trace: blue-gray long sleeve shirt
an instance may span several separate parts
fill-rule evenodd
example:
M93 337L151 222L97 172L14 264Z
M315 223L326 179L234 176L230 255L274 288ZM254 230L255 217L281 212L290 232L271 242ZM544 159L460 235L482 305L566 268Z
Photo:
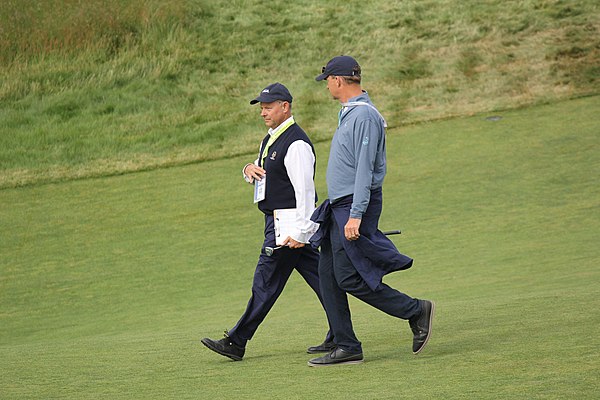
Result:
M362 94L350 99L342 109L339 116L339 124L332 140L326 176L329 199L333 202L347 195L354 195L350 213L351 218L361 218L369 203L371 190L382 186L386 171L385 132L385 122L380 114L373 106L367 93L363 92ZM358 102L367 103L371 106L363 105L351 105Z

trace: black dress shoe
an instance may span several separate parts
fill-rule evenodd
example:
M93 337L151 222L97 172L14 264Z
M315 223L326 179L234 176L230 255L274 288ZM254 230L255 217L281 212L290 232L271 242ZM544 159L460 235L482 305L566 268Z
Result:
M432 330L432 320L434 315L435 305L433 302L426 300L419 300L421 307L421 312L416 316L409 320L409 324L413 333L413 354L419 354L425 346L429 340Z
M227 357L235 361L241 361L245 353L245 347L239 346L232 342L226 331L224 338L216 341L208 338L203 338L201 341L204 345L213 351L219 354Z
M363 362L363 353L350 353L340 348L336 348L336 349L332 351L324 356L317 358L312 359L308 361L308 366L315 367L336 365L351 364L357 364Z
M321 344L316 346L312 346L307 349L307 353L311 354L320 353L326 353L330 352L335 349L336 345L333 341L325 341Z

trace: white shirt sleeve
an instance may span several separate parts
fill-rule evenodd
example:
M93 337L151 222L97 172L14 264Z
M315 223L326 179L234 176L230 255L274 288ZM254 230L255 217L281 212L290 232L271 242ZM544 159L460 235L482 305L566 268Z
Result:
M297 230L291 235L292 239L302 243L308 243L310 238L319 226L310 219L315 209L315 189L313 176L314 170L315 157L309 144L302 140L297 140L290 145L284 160L284 164L291 182L294 188L296 203L296 210Z
M246 168L248 165L252 165L252 163L249 163L245 165L242 170L242 175L245 181L249 183L254 183L254 179L253 178L246 175L245 174L244 172ZM257 158L253 164L258 166L258 160Z

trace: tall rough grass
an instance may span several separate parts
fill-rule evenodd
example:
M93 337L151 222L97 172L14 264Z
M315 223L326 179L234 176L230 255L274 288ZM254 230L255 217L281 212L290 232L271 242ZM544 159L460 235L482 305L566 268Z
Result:
M272 0L267 7L259 0L206 1L198 0L149 1L117 0L50 0L46 2L6 0L0 6L0 187L125 172L217 158L255 151L256 141L265 131L248 100L269 82L282 81L294 94L294 114L315 141L328 139L335 124L336 104L313 78L329 58L342 53L354 55L363 65L364 85L389 122L392 131L403 124L487 112L600 93L600 6L592 0L462 1L346 1Z
M0 62L6 65L52 54L73 55L87 50L102 51L113 54L124 48L130 47L138 43L140 37L149 27L170 24L180 19L184 11L184 3L180 0L165 2L149 0L145 1L125 0L46 0L42 1L26 0L4 0L0 5L0 13L3 23L0 27Z

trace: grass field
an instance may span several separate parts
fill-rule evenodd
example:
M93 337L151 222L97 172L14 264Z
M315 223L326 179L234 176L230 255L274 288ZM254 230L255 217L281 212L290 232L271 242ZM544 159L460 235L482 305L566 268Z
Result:
M199 344L201 336L217 337L236 322L246 304L262 232L261 214L251 204L251 190L240 178L240 168L252 155L127 175L0 190L0 399L99 398L303 399L308 398L447 399L536 399L595 398L600 390L599 288L600 190L599 96L502 113L499 121L486 120L485 115L415 125L393 130L388 137L389 170L385 185L382 229L403 229L403 235L393 238L401 250L417 259L414 268L387 276L386 282L412 295L436 300L438 311L433 338L422 355L412 356L409 326L356 301L351 301L356 331L363 343L366 362L359 366L318 369L307 368L305 348L322 340L326 327L324 314L309 289L295 273L277 304L248 346L245 361L233 363L212 353ZM328 143L318 143L318 188L323 199ZM335 114L326 120L333 126Z
M516 108L600 93L600 6L597 0L497 0L475 1L439 0L401 1L369 0L271 0L268 7L259 0L52 0L38 1L6 0L0 1L0 189L79 178L104 176L247 154L255 149L256 109L247 104L267 84L279 80L288 86L297 102L296 113L315 140L328 140L332 132L323 116L333 113L337 106L325 94L325 88L313 79L330 57L344 53L356 56L363 68L363 82L394 129L404 124Z

